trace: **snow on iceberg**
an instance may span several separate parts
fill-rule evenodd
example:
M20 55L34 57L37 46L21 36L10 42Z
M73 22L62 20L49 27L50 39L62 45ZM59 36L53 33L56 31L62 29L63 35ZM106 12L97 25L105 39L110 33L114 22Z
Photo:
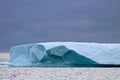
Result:
M13 66L41 66L50 67L52 66L57 67L76 66L93 66L110 65L120 65L120 44L107 44L93 43L89 43L71 42L47 42L45 43L41 43L29 44L17 46L12 47L10 51L10 60L11 58L10 65Z

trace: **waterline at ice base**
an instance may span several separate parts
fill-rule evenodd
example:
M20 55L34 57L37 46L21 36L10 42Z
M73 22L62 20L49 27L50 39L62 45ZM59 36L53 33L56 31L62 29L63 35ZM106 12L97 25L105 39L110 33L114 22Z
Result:
M108 66L106 67L115 66L120 66L120 44L116 43L117 44L111 43L91 43L73 42L46 42L44 43L37 43L21 45L17 46L13 46L10 51L10 66L30 67L103 67Z

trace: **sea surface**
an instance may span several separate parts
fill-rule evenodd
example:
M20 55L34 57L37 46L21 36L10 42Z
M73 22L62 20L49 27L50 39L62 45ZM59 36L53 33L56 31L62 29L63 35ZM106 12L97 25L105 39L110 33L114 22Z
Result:
M8 60L0 59L0 67L5 66L9 66L10 62Z

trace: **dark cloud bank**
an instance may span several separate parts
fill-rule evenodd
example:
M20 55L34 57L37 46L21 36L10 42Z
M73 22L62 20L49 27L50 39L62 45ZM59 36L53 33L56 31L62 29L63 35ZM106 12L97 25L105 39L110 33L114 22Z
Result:
M4 51L9 50L11 46L23 44L34 43L38 42L53 41L72 41L89 42L93 42L114 43L119 43L120 41L120 9L119 11L120 5L120 1L118 0L0 0L0 51Z

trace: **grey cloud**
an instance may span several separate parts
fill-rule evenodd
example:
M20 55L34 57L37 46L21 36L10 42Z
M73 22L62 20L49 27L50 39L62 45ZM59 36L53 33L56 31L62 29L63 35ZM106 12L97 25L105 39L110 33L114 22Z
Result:
M1 39L0 46L0 51L7 50L9 50L11 46L17 45L37 42L52 41L74 41L101 42L120 42L120 37L119 39L120 34L119 29L120 31L120 17L119 12L120 14L119 5L119 1L117 0L89 0L58 0L30 0L0 0L0 41Z

